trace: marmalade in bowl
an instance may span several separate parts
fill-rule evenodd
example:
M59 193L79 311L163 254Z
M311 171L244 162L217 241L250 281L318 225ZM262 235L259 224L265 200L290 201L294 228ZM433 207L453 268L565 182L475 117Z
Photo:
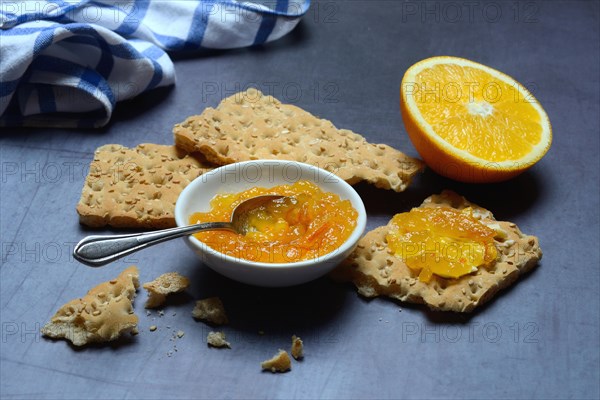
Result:
M391 223L392 228L386 237L389 249L404 261L409 268L419 273L419 280L423 282L429 282L434 275L446 278L458 278L476 271L480 267L489 265L496 261L497 252L494 242L495 230L485 225L473 217L471 207L460 210L444 207L436 208L416 208L408 212L398 214L393 217Z
M233 257L256 262L273 263L289 263L316 258L327 254L337 249L349 238L357 224L358 213L349 200L341 200L337 194L322 191L318 186L308 181L301 180L292 184L276 186L271 188L255 187L239 193L217 195L210 201L211 210L205 213L201 212L195 213L190 217L190 224L209 222L229 221L236 206L249 198L264 195L281 195L290 197L274 200L250 212L245 221L249 229L246 236L223 230L205 231L194 234L195 237L215 250Z

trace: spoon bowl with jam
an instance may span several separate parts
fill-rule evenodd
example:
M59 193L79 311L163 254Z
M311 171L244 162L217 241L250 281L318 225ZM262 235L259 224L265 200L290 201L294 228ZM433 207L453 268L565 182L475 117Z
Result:
M285 201L284 196L278 195L262 195L249 198L238 204L231 214L230 221L200 222L192 225L149 232L115 235L92 235L84 238L75 246L73 254L75 259L89 266L96 267L102 266L130 254L162 242L203 231L212 230L227 230L238 236L242 237L255 230L251 223L253 215L257 215L268 203L280 200Z

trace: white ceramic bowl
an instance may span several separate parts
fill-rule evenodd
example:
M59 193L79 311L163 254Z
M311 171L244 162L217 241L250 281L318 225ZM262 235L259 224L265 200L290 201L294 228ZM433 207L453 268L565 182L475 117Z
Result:
M175 209L175 218L178 226L189 226L189 217L196 212L206 212L210 210L210 202L216 194L241 192L252 187L271 187L284 184L290 184L299 180L308 180L318 185L322 190L335 193L342 199L350 200L358 215L357 225L347 241L335 251L317 258L293 263L263 263L232 257L216 251L191 235L183 238L204 263L217 272L234 280L253 285L271 287L289 286L304 283L317 278L329 272L351 253L363 233L366 225L366 213L364 205L360 197L352 187L336 175L314 166L292 161L266 160L257 160L232 164L220 167L197 178L184 189L178 198Z

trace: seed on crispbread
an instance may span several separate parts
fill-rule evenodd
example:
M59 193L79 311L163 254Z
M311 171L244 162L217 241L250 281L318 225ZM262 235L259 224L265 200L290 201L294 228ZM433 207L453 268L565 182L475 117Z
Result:
M70 341L76 346L97 342L108 342L116 339L125 332L134 332L137 327L138 318L134 313L132 302L135 296L136 290L139 286L139 275L138 270L134 265L125 270L115 279L101 284L88 291L84 297L73 300L63 305L43 328L41 332L45 336L57 339L64 338Z
M330 121L318 118L296 106L284 104L271 96L267 96L255 89L250 89L224 99L217 108L206 108L201 115L192 116L174 127L175 144L189 153L200 152L211 162L221 165L257 159L268 159L291 160L308 163L332 172L351 184L365 181L381 188L402 191L407 187L414 175L422 169L424 164L385 144L374 144L367 142L365 138L349 130L337 129Z
M498 252L498 259L491 267L479 267L477 272L455 279L446 279L435 275L428 283L418 280L418 273L408 267L402 259L392 254L387 246L386 238L390 225L379 227L367 233L359 242L354 252L332 274L336 280L351 281L356 285L360 294L366 297L386 296L403 301L426 304L431 309L443 311L468 312L491 299L497 292L515 282L519 276L533 269L542 256L537 237L523 234L515 224L503 221L496 221L491 212L469 202L451 191L445 191L439 195L434 195L426 199L420 207L452 207L458 209L472 207L474 216L498 232L494 242Z
M175 203L182 189L194 179L212 168L208 163L185 153L170 145L141 144L134 148L129 148L114 144L99 147L96 151L77 206L77 211L82 224L93 227L109 226L124 228L166 228L175 226L174 211Z

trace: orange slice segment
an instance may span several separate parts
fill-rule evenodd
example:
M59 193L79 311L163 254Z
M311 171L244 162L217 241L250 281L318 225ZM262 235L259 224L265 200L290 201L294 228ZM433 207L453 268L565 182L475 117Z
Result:
M401 112L409 137L428 166L441 175L464 182L493 182L506 180L522 173L542 158L551 145L552 137L551 127L547 114L539 103L525 87L509 76L487 66L461 58L444 56L426 59L411 66L404 75L401 87Z

